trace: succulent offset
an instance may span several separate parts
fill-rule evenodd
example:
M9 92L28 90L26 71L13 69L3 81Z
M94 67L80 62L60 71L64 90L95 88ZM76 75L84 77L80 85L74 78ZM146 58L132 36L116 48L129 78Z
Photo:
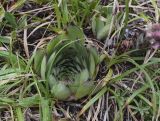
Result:
M114 29L114 25L112 26L111 27L112 16L113 18L112 12L112 8L108 8L100 6L98 6L96 10L96 12L92 18L92 22L91 27L92 25L92 31L94 35L95 35L98 40L101 40L106 39L107 35L108 36L110 30L110 28L112 33Z
M99 57L99 55L96 49L90 46L85 47L84 42L84 35L82 31L78 28L74 26L72 26L67 29L66 33L60 35L53 39L47 46L47 48L45 52L41 50L37 51L34 62L35 62L34 66L35 70L39 73L42 79L45 80L49 87L50 91L50 92L56 99L63 100L69 100L73 99L76 100L88 95L93 94L97 89L97 84L95 80L95 79L97 75L100 62Z

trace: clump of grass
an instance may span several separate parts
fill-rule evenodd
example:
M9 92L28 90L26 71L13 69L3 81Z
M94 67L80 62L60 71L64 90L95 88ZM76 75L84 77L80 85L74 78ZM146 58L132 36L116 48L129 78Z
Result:
M3 1L0 6L0 89L0 120L17 120L21 121L26 120L42 120L51 121L52 119L65 120L109 120L113 121L120 120L124 121L127 120L143 121L148 120L159 120L160 105L159 84L160 77L159 76L160 71L159 66L159 52L158 48L153 52L144 36L145 34L145 26L149 23L159 23L159 10L160 12L158 1L151 0L149 1L135 1L137 0L116 1L116 0L108 2L96 0L85 1L81 0L48 0L46 1L40 0L32 1L20 0L18 1ZM65 34L68 25L74 25L79 26L79 27L86 32L85 39L87 44L96 45L99 51L104 55L100 58L104 60L99 67L100 72L97 78L99 82L103 82L103 88L96 93L95 95L86 97L75 102L73 101L68 102L64 101L55 101L55 98L48 96L43 84L46 80L40 78L35 72L32 65L36 50L41 49L51 40L59 34ZM72 34L73 38L75 34L73 30ZM72 111L71 107L72 107L76 110Z

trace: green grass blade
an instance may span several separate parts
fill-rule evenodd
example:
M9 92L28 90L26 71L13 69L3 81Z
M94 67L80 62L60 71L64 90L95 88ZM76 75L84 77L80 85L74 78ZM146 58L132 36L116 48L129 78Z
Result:
M48 99L41 98L41 104L40 102L41 112L41 121L52 121L52 117L51 119L52 115L50 107L50 104Z
M105 87L100 91L91 99L86 103L88 104L85 104L79 113L79 117L80 116L92 105L100 98L101 98L102 94L103 96L107 90L107 87Z
M16 107L15 109L17 117L17 121L25 121L24 116L24 115L21 108L20 107Z

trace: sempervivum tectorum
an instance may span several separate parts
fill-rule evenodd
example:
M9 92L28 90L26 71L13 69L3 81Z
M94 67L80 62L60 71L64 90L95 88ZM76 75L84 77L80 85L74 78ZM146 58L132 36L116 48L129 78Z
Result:
M58 36L51 41L47 46L46 52L42 51L38 51L35 58L35 62L34 66L35 70L39 73L42 79L48 84L45 85L48 85L50 94L57 99L62 100L79 99L85 96L89 95L94 92L97 85L95 81L96 76L98 71L99 64L100 62L99 55L95 48L91 47L85 47L84 44L84 37L83 33L79 28L72 26L73 27L69 27L67 31L63 34Z
M153 24L151 25L150 25L147 27L146 36L149 40L151 44L151 47L155 49L156 49L160 48L160 24Z

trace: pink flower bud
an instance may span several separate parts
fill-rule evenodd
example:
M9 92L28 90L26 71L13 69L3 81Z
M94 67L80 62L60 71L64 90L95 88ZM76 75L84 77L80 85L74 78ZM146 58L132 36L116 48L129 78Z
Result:
M160 24L153 24L147 27L146 36L149 40L151 44L151 47L155 49L156 49L160 48Z

